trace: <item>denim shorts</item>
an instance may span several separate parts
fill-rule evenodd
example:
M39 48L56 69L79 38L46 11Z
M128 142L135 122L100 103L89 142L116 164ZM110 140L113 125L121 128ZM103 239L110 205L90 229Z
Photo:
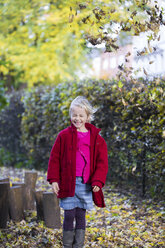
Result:
M83 180L83 178L81 177L76 177L76 184L75 191L75 195L72 197L61 198L60 201L60 207L64 209L64 210L68 210L73 209L77 207L82 208L88 210L94 209L93 208L93 202L92 193L92 189L91 185L86 183L84 185Z

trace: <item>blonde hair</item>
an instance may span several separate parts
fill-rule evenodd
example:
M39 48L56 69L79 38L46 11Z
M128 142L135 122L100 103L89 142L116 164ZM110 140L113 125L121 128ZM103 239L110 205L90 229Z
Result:
M94 120L94 114L97 110L97 109L92 107L92 106L86 98L82 96L77 96L71 103L69 110L69 113L71 117L71 112L73 107L76 106L83 108L84 108L87 114L89 122L90 122Z

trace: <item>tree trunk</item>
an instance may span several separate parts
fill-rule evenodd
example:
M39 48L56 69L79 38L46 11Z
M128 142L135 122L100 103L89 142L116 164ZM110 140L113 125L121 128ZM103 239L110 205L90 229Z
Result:
M44 220L43 205L43 191L36 191L35 194L36 205L37 213L37 219L40 220Z
M60 212L59 201L57 197L54 193L46 192L44 192L43 195L43 203L44 217L45 225L50 228L52 228L59 229L61 226Z
M0 182L0 228L6 228L7 220L8 220L9 210L9 196L10 184L7 182Z
M25 172L25 176L24 180L25 184L25 210L35 210L35 197L34 192L35 194L35 189L37 177L37 172Z
M22 220L23 218L24 220L23 204L23 200L22 195L23 195L22 191L22 187L20 186L14 186L10 188L9 201L9 206L11 218L12 220L18 222Z
M142 153L142 197L144 197L146 193L146 146L144 145ZM145 143L145 140L144 141Z

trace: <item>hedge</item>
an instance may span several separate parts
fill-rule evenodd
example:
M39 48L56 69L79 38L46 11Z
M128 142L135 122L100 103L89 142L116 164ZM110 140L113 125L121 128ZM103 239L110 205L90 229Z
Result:
M54 87L37 87L23 93L22 101L25 110L21 113L21 133L20 130L21 145L26 151L27 156L31 166L37 169L45 169L46 171L51 148L58 133L62 129L70 125L70 121L68 111L71 101L78 95L85 95L93 105L98 108L95 117L94 124L101 129L101 134L107 142L109 154L109 172L108 179L118 182L125 181L134 181L138 186L142 184L142 190L143 194L149 192L154 195L159 191L162 196L165 192L164 188L165 184L164 178L165 174L164 165L165 154L164 145L165 134L164 125L165 121L164 110L165 109L164 96L165 81L157 79L150 81L125 81L121 82L111 81L95 81L91 80L83 82L62 83ZM0 127L2 130L2 123L0 123Z
M25 150L22 144L21 139L21 126L22 114L24 111L24 107L22 102L21 101L21 97L22 93L20 92L14 92L14 93L7 96L6 99L9 103L6 107L1 110L0 115L0 165L3 166L1 165L15 166L16 163L17 165L18 166L23 166L25 162Z

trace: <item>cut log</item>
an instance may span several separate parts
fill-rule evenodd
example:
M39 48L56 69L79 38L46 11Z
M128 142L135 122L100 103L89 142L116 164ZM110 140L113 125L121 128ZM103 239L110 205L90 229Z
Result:
M35 204L35 189L37 177L37 172L25 172L25 176L24 180L25 184L25 210L34 210L36 209Z
M1 177L0 182L8 182L9 184L9 178L8 177L6 178L2 178Z
M0 182L5 182L9 183L9 185L8 189L10 189L10 181L9 177L5 177L7 178L2 178L1 177ZM9 206L8 204L8 212L7 221L11 220L10 219Z
M9 182L0 182L0 228L6 228L9 212L9 194L10 186Z
M25 183L20 182L19 182L12 183L12 186L19 186L23 188L25 187Z
M25 210L25 183L19 182L15 183L12 183L12 186L20 186L22 189L22 194L23 206L23 210Z
M27 172L25 172L24 182L25 184L26 185L32 188L33 189L35 189L37 177L37 172L29 171Z
M59 201L57 197L54 193L48 192L44 192L43 195L43 203L44 217L45 225L50 228L52 228L59 229L61 226L60 209L59 205Z
M22 220L23 218L24 220L23 204L22 191L22 187L20 186L14 186L10 188L9 201L9 206L11 219L16 222L18 222Z
M44 220L43 205L43 191L36 191L35 194L36 205L37 215L37 219L40 220Z

